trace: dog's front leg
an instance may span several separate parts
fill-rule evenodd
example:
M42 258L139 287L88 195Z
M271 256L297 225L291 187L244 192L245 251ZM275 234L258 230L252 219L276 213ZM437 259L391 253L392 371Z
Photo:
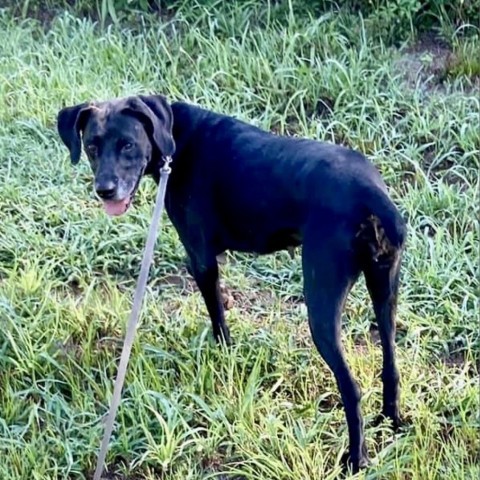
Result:
M203 297L210 317L212 322L213 332L215 338L217 342L224 342L229 346L231 343L230 334L225 319L223 301L219 281L219 273L217 261L215 255L209 256L205 259L200 259L194 255L189 255L190 261L189 270L194 278Z

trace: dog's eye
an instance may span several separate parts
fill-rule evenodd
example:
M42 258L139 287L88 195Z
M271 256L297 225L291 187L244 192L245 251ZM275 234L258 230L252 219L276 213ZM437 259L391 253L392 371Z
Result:
M126 143L122 146L122 151L127 152L133 149L133 143L128 142Z
M93 144L88 144L86 148L88 154L92 156L96 156L98 151L98 150L97 146Z

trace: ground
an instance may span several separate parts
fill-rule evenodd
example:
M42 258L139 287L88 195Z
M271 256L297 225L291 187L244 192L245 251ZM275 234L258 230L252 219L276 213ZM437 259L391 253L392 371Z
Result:
M380 351L372 310L362 281L354 288L346 307L343 334L348 360L362 388L368 447L374 463L359 479L472 479L480 477L479 402L478 385L480 342L478 318L478 272L479 106L478 38L456 30L452 35L412 35L404 45L389 46L362 28L357 14L336 13L312 18L292 11L274 21L260 1L240 7L233 3L215 15L198 5L154 20L104 27L66 13L48 16L48 24L34 19L20 20L7 10L0 13L0 461L0 477L14 480L91 478L102 433L102 417L107 410L154 198L153 182L143 181L134 209L126 217L108 219L93 197L87 162L73 168L54 128L59 108L86 100L138 93L160 92L236 116L272 131L346 144L367 154L380 170L409 227L399 307L397 341L405 428L395 436L387 424L372 423L381 407ZM184 267L184 253L174 229L167 220L157 248L142 321L137 334L115 431L107 459L110 479L323 480L337 478L348 437L340 398L331 374L311 344L302 297L300 257L283 252L262 258L228 253L221 266L234 345L230 350L214 345L203 301Z

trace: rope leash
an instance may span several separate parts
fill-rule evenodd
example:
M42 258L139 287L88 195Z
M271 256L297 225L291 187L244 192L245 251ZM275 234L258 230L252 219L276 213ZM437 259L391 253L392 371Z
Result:
M105 425L104 435L102 441L94 475L93 480L100 480L109 444L118 407L121 399L121 395L127 368L138 322L148 277L153 255L154 248L161 222L161 218L164 207L166 188L170 172L171 157L163 157L164 164L160 171L161 175L153 214L142 261L141 268L134 297L133 305L127 328L116 379L114 386L114 390L108 415Z

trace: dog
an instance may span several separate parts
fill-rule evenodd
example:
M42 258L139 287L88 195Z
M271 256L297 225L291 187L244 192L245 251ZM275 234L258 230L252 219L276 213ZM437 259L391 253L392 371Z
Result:
M360 391L346 362L340 338L342 312L347 295L360 274L364 274L379 330L383 352L383 406L381 415L391 420L395 429L400 426L399 399L399 375L395 358L395 320L401 259L405 247L406 223L388 196L386 186L376 168L360 153L345 147L313 140L274 135L242 121L180 101L171 104L162 95L140 96L86 103L64 108L58 113L57 126L60 137L69 150L72 163L79 163L83 145L93 172L95 190L108 215L122 215L130 207L142 176L151 175L158 184L163 157L172 157L172 170L166 194L166 210L187 252L191 272L204 299L212 324L215 340L230 344L230 334L225 319L219 283L219 273L216 256L227 250L265 254L301 245L305 297L311 334L315 345L335 377L344 406L349 435L349 449L343 457L346 466L354 473L368 464L360 402Z

